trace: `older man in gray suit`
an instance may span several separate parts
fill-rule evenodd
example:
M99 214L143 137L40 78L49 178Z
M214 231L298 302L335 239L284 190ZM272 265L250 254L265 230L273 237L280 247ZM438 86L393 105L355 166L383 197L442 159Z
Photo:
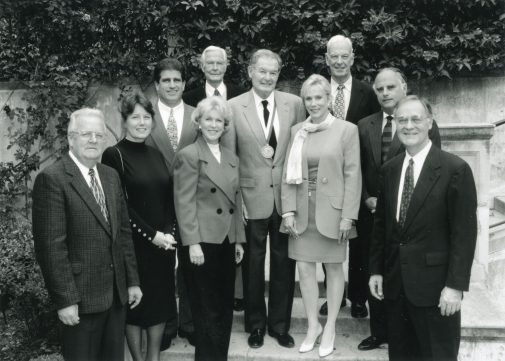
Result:
M56 307L62 330L62 352L65 360L124 360L125 303L129 301L131 309L141 301L141 294L127 208L122 192L118 174L112 169L99 163L105 144L105 126L102 111L85 108L72 113L68 129L69 152L58 161L45 169L36 177L33 192L33 229L36 257L40 265L49 294Z
M250 334L248 342L251 347L257 348L262 346L265 330L268 325L268 334L277 339L281 346L294 347L293 338L288 334L290 323L294 286L295 263L287 257L288 236L279 232L281 221L280 186L285 155L289 139L291 126L305 119L305 110L301 99L297 96L275 90L281 67L281 58L271 50L261 49L252 54L248 71L252 84L251 90L229 101L234 115L228 132L224 136L222 144L234 150L240 159L240 185L245 206L245 215L248 220L246 230L247 243L243 266L244 271L245 327ZM268 317L264 296L265 279L264 270L267 236L270 241L270 284L268 308Z

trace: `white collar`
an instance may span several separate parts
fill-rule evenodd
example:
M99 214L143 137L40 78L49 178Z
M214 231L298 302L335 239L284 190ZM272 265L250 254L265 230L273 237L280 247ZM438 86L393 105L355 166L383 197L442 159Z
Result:
M423 164L431 148L432 143L430 139L425 146L425 147L415 155L413 156L410 155L407 150L405 150L406 154L406 159L410 160L410 158L412 158L414 162L414 164L419 164L417 165Z
M350 77L342 84L344 87L344 89L346 89L350 91L352 86L352 76L348 76ZM332 90L336 90L339 84L340 83L336 82L332 77L331 79L331 86Z
M159 99L158 100L158 105L160 112L164 112L171 113L169 112L173 109L174 113L182 108L183 108L184 104L181 98L180 102L173 108L165 104Z
M224 97L224 96L226 93L226 86L225 86L223 81L221 81L221 82L217 88L211 85L206 81L205 84L205 88L206 94L209 94L214 95L215 88L216 89L219 91L220 95Z
M252 91L256 107L263 107L262 102L263 100L267 100L268 102L268 106L273 106L275 102L275 98L274 93L276 91L272 91L270 95L265 99L261 98L253 89Z

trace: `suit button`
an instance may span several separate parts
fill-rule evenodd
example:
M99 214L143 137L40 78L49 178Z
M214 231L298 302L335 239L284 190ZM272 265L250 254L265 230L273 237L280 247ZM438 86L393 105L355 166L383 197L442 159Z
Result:
M399 243L400 246L403 246L405 244L403 243Z
M221 214L222 213L222 209L220 208L217 209L217 214Z
M214 188L211 188L211 193L215 193L216 192L216 188L212 187Z
M230 209L229 212L231 214L235 213L234 212L234 209Z
M114 267L114 265L112 263L109 265L110 269L113 269Z
M270 188L273 188L273 185L270 185Z
M323 184L324 184L328 183L328 179L325 177L323 177L321 181Z
M276 166L272 166L272 169L276 168L274 167Z

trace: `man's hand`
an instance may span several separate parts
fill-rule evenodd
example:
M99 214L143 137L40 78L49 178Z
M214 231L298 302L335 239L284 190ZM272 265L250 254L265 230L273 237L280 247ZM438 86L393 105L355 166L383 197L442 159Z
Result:
M201 248L200 244L189 245L189 255L191 263L192 263L198 266L203 265L205 261L204 258L204 254Z
M383 289L383 276L381 275L371 275L370 279L369 280L369 286L371 294L376 298L380 300L384 300Z
M339 229L339 234L338 243L343 242L348 240L349 239L349 235L352 227L353 221L349 219L342 218L340 222Z
M463 296L463 292L458 290L453 289L446 286L442 291L441 294L438 307L439 307L442 316L450 316L454 314L459 311L460 311L461 307L461 303Z
M297 239L299 235L296 229L296 221L294 215L289 215L284 218L284 224L288 232L293 238Z
M60 309L57 312L59 318L62 323L69 326L73 326L79 324L80 318L79 320L78 310L78 306L79 305L76 304Z
M242 261L244 253L244 250L242 244L235 243L235 260L236 264L238 264Z
M377 201L377 197L370 197L365 200L365 204L372 214L373 213L374 213L376 209Z
M130 310L136 307L140 302L143 294L139 286L130 286L132 287L128 287L128 302L130 306Z

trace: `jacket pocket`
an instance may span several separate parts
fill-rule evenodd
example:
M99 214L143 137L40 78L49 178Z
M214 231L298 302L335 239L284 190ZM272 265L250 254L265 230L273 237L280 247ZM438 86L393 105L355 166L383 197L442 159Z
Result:
M256 180L253 178L240 178L240 187L247 188L251 188L256 187Z
M343 205L343 196L328 196L329 201L331 205L333 208L341 210Z
M81 263L71 263L72 273L75 275L80 274L82 270L82 266Z
M426 261L426 265L430 266L434 266L441 265L448 263L448 253L446 252L433 252L431 253L427 253L425 256Z

